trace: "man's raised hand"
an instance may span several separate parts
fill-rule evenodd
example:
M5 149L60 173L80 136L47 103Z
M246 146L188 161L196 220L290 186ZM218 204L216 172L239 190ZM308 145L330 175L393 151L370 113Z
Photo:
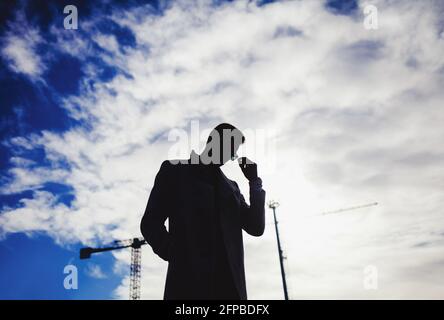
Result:
M245 177L250 181L254 180L258 178L257 168L257 164L252 161L246 157L239 157L238 160L239 165Z

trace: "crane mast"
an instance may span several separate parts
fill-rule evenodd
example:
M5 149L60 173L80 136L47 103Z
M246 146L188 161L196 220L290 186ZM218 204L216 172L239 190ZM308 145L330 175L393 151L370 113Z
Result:
M141 288L140 284L141 272L141 246L146 244L146 241L142 238L135 238L126 240L118 241L114 241L111 245L104 247L95 248L87 247L80 249L80 259L89 259L92 254L102 252L115 250L127 248L131 247L131 253L130 276L130 294L129 298L132 300L136 300L140 299Z
M141 291L140 281L141 275L141 246L145 243L137 238L135 238L131 246L131 254L130 277L130 300L139 300Z

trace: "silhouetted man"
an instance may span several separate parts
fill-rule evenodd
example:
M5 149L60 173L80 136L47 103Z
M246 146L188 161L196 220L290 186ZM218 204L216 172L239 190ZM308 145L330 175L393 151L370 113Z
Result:
M219 168L226 162L237 158L236 152L245 139L242 133L232 125L224 123L217 126L210 134L204 151L199 155L193 151L189 159L164 161L156 177L141 224L142 234L157 255L169 262L164 294L164 299L247 299L245 277L242 229L254 236L262 236L265 226L265 192L262 188L262 182L257 173L257 165L246 158L240 158L239 165L245 176L249 181L250 191L250 206L245 201L236 182L228 179ZM165 229L165 221L168 217L170 230Z

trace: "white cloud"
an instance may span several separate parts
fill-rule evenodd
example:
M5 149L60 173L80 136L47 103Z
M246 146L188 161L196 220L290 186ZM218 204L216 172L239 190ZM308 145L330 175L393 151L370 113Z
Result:
M62 242L79 240L85 243L130 238L139 234L139 224L155 174L172 144L166 140L167 131L174 127L189 128L189 119L199 119L201 126L211 127L222 121L232 122L240 128L275 129L277 136L277 168L274 173L262 174L269 199L276 198L282 203L278 210L283 245L287 255L290 295L295 298L443 298L444 284L441 276L444 222L440 211L444 203L441 147L443 134L442 90L444 70L441 7L435 2L377 1L380 27L377 31L364 30L360 16L352 18L330 14L318 1L300 1L269 4L259 8L253 3L240 1L214 8L202 2L189 9L182 3L173 5L163 16L152 16L140 8L114 17L115 21L130 28L136 35L137 47L120 54L112 43L115 65L127 72L132 78L121 76L66 100L66 106L75 117L90 120L88 129L77 128L62 134L45 132L31 143L44 148L47 156L55 166L60 161L68 161L72 167L61 172L30 170L20 166L12 170L14 179L2 191L13 192L54 180L72 185L76 198L70 208L56 203L49 193L36 192L34 199L24 201L22 208L7 211L0 216L3 233L25 231L45 231ZM267 229L263 238L246 238L247 281L250 298L282 298L280 278L272 220L269 215ZM143 251L143 298L162 298L166 265L146 247ZM377 201L379 206L326 217L302 218L315 212ZM379 289L371 292L363 288L363 269L374 264L379 270ZM226 173L241 183L241 188L247 193L245 181L234 165L227 165ZM117 297L127 298L128 278L115 292ZM129 251L116 254L119 263L129 262ZM28 146L27 139L19 138L15 143ZM104 46L110 39L97 35ZM260 168L265 159L256 159Z
M39 78L44 71L46 67L42 60L40 55L37 51L37 46L43 42L43 40L38 29L27 23L23 15L18 14L15 22L11 24L9 29L2 41L2 47L1 54L6 61L8 61L8 66L15 72L24 74L33 79Z
M107 277L105 273L102 270L100 266L95 264L90 263L86 266L85 270L86 274L91 277L93 278L100 279L106 279Z

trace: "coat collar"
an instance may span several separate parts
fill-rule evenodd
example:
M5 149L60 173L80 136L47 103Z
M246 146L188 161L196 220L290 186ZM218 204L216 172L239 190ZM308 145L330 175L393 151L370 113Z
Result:
M220 168L221 167L217 167L215 168L211 168L216 171L217 187L219 195L223 198L227 198L233 195L235 191L235 189L231 180L226 177L226 176ZM206 166L202 164L199 164L199 155L193 150L190 155L189 162L188 160L189 165L196 168L197 169L199 165L200 166Z

